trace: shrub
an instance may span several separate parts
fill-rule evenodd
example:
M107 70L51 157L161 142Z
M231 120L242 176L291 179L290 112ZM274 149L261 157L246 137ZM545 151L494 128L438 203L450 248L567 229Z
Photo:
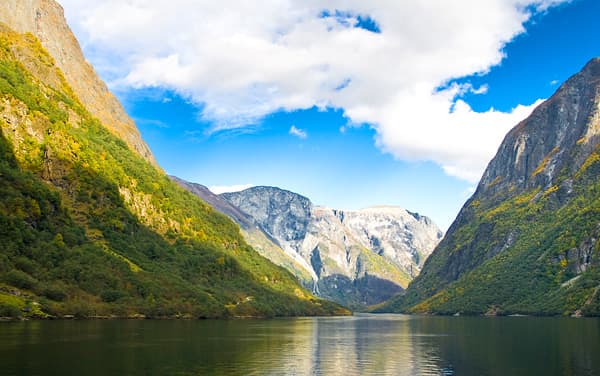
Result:
M122 298L126 295L124 292L117 290L103 290L100 295L101 299L105 302L114 302Z
M64 301L67 297L67 294L65 290L61 287L57 285L49 285L42 289L41 294L42 295L54 301L58 301L60 302Z
M33 289L36 285L38 281L34 278L28 274L22 271L14 269L8 272L6 275L5 279L7 283L15 287L26 289Z
M18 318L22 316L22 313L20 309L16 306L8 303L2 302L0 302L0 317L5 317Z

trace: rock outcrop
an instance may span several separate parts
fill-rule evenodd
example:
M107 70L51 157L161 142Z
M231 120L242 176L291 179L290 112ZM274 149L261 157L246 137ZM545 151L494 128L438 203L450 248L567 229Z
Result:
M156 166L154 158L149 148L142 139L138 129L130 117L126 113L118 100L108 89L106 85L97 75L93 67L86 61L79 44L69 27L65 19L62 7L54 0L1 0L0 5L0 21L15 31L23 33L29 32L36 36L46 50L53 58L57 66L63 73L69 85L83 105L112 132L127 143L136 152Z

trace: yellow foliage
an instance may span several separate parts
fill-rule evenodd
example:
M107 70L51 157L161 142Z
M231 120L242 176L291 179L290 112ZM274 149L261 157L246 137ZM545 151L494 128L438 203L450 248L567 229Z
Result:
M301 289L296 288L294 291L294 295L299 298L302 299L306 299L306 295L303 293Z
M600 154L597 152L591 154L583 164L579 171L577 172L576 177L577 177L593 164L600 161Z
M545 197L546 196L552 193L557 191L560 188L556 185L554 185L550 187L544 192Z
M532 174L532 177L534 177L540 173L544 170L547 164L554 154L555 155L560 149L557 147L555 147L542 161L540 164Z
M503 180L501 176L497 176L497 177L485 187L490 188L496 185Z
M506 205L499 205L499 206L491 210L486 213L485 218L488 220L490 220L497 215L507 209Z
M535 189L528 194L524 194L517 197L516 196L515 203L519 205L528 203L538 194L539 190L540 189Z

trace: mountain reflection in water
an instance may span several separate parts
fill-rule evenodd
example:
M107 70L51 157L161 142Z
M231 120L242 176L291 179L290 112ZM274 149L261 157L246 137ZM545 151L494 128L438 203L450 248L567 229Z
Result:
M120 374L237 375L500 375L559 374L594 375L600 371L600 319L509 317L427 317L396 315L358 315L353 317L226 321L39 321L0 324L0 357L4 374L37 374L54 375L75 374L98 375Z

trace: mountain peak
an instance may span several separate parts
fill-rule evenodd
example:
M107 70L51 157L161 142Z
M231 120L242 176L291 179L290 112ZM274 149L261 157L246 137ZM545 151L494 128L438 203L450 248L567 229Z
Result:
M600 57L594 57L586 64L582 70L582 72L586 72L591 75L596 76L600 76Z
M600 140L599 108L600 102L600 58L594 58L588 62L582 70L567 80L552 97L537 107L529 117L520 123L508 133L495 156L484 173L478 188L479 192L504 195L527 190L534 187L547 188L557 183L557 177L575 173L583 164L590 152L594 150Z
M382 309L419 312L484 314L488 312L502 313L598 315L600 310L600 194L600 58L594 58L560 87L552 97L543 103L508 133L486 170L475 193L463 207L445 237L427 261L418 277L411 284L404 294Z
M277 193L296 197L308 200L308 198L298 193L288 190L274 186L264 186L260 185L262 186L256 186L250 187L240 192L262 192Z
M293 192L273 187L258 186L239 192L225 193L220 196L252 218L259 227L285 251L287 255L305 267L312 277L306 284L316 292L334 301L356 307L380 303L402 289L419 271L424 261L442 237L441 231L427 218L409 212L397 206L383 206L354 210L339 210L313 205L309 199ZM283 260L282 265L289 267L291 262Z

